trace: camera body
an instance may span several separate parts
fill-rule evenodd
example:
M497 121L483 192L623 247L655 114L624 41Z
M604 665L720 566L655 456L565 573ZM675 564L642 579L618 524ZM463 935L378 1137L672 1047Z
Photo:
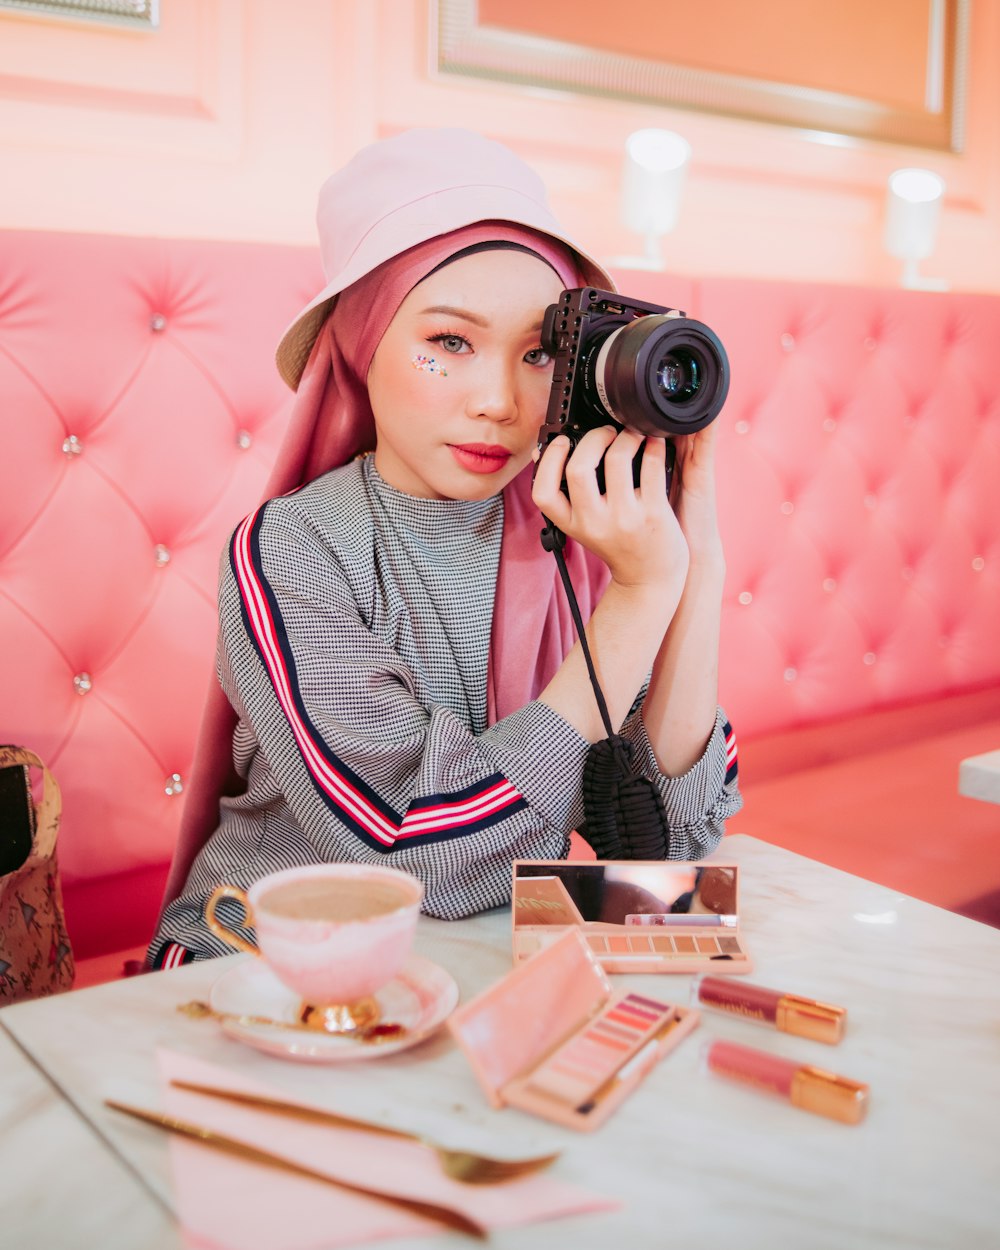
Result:
M680 311L593 288L566 289L558 302L545 309L540 345L553 358L554 368L546 415L537 437L540 451L559 434L567 435L574 447L588 430L609 424L657 437L693 433L709 424L721 411L729 389L729 361L721 342L708 326L688 318Z

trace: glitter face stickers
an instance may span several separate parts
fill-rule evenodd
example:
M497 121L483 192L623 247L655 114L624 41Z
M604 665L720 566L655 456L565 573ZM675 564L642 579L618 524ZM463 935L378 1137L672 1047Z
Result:
M437 362L435 357L429 357L421 354L417 354L411 359L411 363L414 369L425 372L435 374L441 377L448 377L447 370Z

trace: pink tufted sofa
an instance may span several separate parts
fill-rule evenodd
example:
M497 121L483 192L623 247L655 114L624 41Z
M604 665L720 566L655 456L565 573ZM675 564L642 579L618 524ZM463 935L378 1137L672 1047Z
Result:
M719 331L732 357L733 387L725 413L719 484L729 568L722 665L723 698L739 735L746 808L732 826L938 903L1000 922L1000 809L956 797L958 759L1000 745L1000 374L1000 299L714 279L697 282L623 272L622 290L688 309ZM291 403L271 363L279 332L316 288L320 264L312 249L0 231L0 739L27 744L44 757L62 784L65 805L60 850L70 928L83 984L120 971L122 951L137 952L150 934L175 834L214 640L214 589L219 554L232 526L256 502Z

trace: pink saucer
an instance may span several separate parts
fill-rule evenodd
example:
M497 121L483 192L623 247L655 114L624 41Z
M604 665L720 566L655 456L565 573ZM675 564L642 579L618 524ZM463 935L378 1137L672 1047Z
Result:
M309 1032L295 1032L272 1026L223 1021L220 1026L229 1037L280 1058L319 1063L371 1060L407 1049L426 1039L441 1026L458 1004L459 992L453 977L443 967L424 957L411 955L400 974L376 993L383 1022L401 1023L409 1030L403 1038L369 1045L343 1036ZM279 980L259 958L247 955L216 980L209 995L212 1009L230 1014L263 1016L279 1021L295 1022L301 1000Z

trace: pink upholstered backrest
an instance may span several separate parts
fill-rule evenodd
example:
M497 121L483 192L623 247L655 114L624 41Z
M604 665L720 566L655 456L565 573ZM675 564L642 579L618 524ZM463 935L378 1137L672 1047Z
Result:
M317 253L306 249L8 232L0 242L0 739L28 744L45 759L61 784L65 811L59 847L71 927L79 952L140 942L151 921L177 828L183 783L214 653L216 579L220 551L231 528L258 498L289 409L290 394L273 367L273 347L288 321L312 294L320 274ZM111 874L129 874L110 895L97 889Z
M182 787L214 649L215 587L219 554L233 525L256 502L290 404L271 361L282 328L316 288L320 262L311 249L0 232L0 740L25 743L46 759L64 789L60 851L74 940L81 956L141 941L148 935L178 821ZM719 331L732 356L733 386L723 420L721 495L729 574L724 626L723 697L740 736L1000 679L1000 384L1000 299L719 280L690 283L652 276L617 274L624 291L685 307Z
M739 734L754 733L998 682L1000 666L1000 297L707 279L695 285L694 309L721 334L732 357L733 385L724 415L720 492L728 568L722 663L722 695Z

